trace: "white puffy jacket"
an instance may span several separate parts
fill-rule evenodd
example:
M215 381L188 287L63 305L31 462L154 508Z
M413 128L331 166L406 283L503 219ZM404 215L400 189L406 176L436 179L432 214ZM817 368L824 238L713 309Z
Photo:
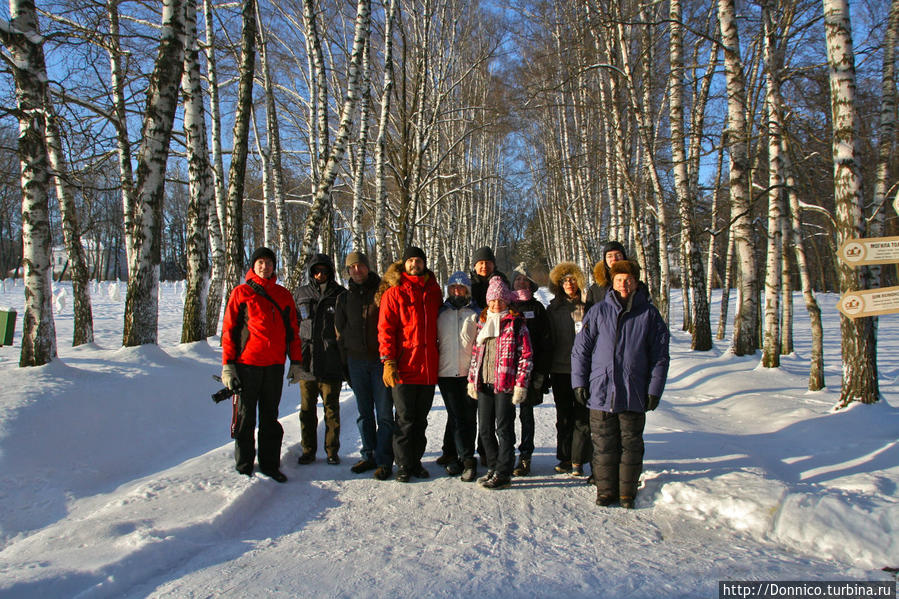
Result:
M461 308L457 308L446 302L441 308L437 323L438 328L439 362L438 377L467 377L472 354L472 350L477 334L477 319L479 315L470 305Z

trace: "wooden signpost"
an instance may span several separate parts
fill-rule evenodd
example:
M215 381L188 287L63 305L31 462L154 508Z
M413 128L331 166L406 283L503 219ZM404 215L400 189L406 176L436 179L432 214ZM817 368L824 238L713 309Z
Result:
M844 294L839 301L837 307L846 317L853 318L869 317L899 312L899 286L883 288L851 291ZM839 249L838 255L843 262L851 266L899 263L899 236L895 237L848 239Z

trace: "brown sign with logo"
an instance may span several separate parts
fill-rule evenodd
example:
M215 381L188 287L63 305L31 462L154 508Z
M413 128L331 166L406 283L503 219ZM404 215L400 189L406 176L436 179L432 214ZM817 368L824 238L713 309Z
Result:
M868 238L860 238L850 239L843 243L838 252L839 258L845 263L852 266L899 263L899 236L892 237Z
M868 317L899 312L899 286L853 291L846 292L837 304L838 309L847 317L854 318Z

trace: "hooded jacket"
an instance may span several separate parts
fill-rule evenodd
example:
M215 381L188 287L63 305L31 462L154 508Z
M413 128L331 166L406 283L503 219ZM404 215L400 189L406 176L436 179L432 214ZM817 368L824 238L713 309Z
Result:
M584 301L586 280L582 270L575 264L571 262L562 262L552 269L550 273L550 289L554 294L554 298L550 302L547 311L552 349L549 364L549 371L556 373L571 373L571 350L576 334L580 329L582 321L590 305ZM570 275L574 276L577 282L580 293L575 299L569 299L562 287L562 279Z
M473 301L469 297L469 303L460 307L455 305L448 299L444 302L439 311L438 321L439 363L438 377L467 377L472 354L472 349L477 333L477 321L479 313Z
M378 330L379 353L381 361L394 360L397 365L400 384L436 385L439 365L437 323L438 313L442 300L441 290L433 273L428 269L424 274L415 276L405 273L403 262L395 262L385 272L375 301L380 303Z
M339 346L344 359L348 356L356 359L377 360L379 356L377 334L379 311L374 299L381 281L380 277L370 270L367 278L359 285L351 279L348 284L348 289L337 297L335 305L335 324Z
M268 279L261 279L251 268L244 279L261 285L282 311L286 309L291 330L291 340L288 347L284 318L273 303L258 293L249 284L241 284L234 288L226 305L222 333L222 364L233 363L254 366L264 366L283 365L286 355L293 364L303 360L297 322L297 313L293 298L288 290L276 283L276 274Z
M614 413L628 411L645 412L648 395L661 396L666 382L669 363L669 331L658 310L651 304L644 288L638 288L626 302L622 303L614 292L607 295L604 301L594 306L588 313L572 350L572 388L589 387L590 397L588 404L590 409Z
M308 283L297 289L295 296L297 311L299 315L299 327L303 358L301 379L308 380L320 379L334 381L343 380L342 362L335 327L335 305L337 297L347 290L334 280L334 266L329 256L322 254L315 254L306 269ZM318 265L323 265L329 268L329 276L324 288L313 280L312 271Z

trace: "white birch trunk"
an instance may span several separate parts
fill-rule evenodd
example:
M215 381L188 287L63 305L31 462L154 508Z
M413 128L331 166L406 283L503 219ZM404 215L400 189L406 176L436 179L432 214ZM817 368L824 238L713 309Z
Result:
M745 78L741 59L734 0L718 0L718 15L724 52L728 102L728 133L730 194L733 225L731 230L739 263L739 291L732 346L734 354L740 356L754 353L758 348L759 333L758 310L758 279L750 209L748 127L746 116L747 102Z
M0 30L3 41L12 57L11 68L14 80L19 124L18 148L22 194L22 229L25 300L22 329L22 346L19 366L41 366L57 357L55 325L52 311L49 206L50 169L45 141L46 119L43 104L47 96L47 75L35 4L28 0L11 0L9 29Z
M226 267L226 256L223 227L227 218L225 184L222 151L222 138L221 115L218 88L218 76L215 55L215 39L212 15L212 0L204 0L205 39L208 87L210 102L210 116L212 151L212 162L214 181L214 207L209 212L209 235L211 259L211 275L207 299L206 332L208 337L216 334L220 317Z
M855 94L856 84L854 56L848 2L844 0L823 0L828 61L830 68L831 107L833 123L834 188L836 209L836 248L851 238L865 237L864 206L860 166L858 162L857 138L859 126ZM841 341L843 364L842 384L839 404L842 408L853 402L874 403L880 399L876 363L876 335L872 318L851 319L841 315ZM841 293L863 289L861 274L854 268L840 261L839 276Z
M190 199L188 209L187 270L186 291L183 313L181 343L189 343L206 339L207 309L207 299L210 267L208 255L208 215L214 201L214 182L207 144L205 114L201 81L197 27L196 0L187 0L185 24L185 61L182 85L184 100L184 128L187 141L187 149Z
M163 5L160 47L149 86L139 154L135 192L138 206L135 224L134 252L129 267L129 277L125 307L123 345L130 346L156 343L158 330L158 292L161 238L166 165L170 139L177 107L184 59L184 6L182 0L166 0Z

